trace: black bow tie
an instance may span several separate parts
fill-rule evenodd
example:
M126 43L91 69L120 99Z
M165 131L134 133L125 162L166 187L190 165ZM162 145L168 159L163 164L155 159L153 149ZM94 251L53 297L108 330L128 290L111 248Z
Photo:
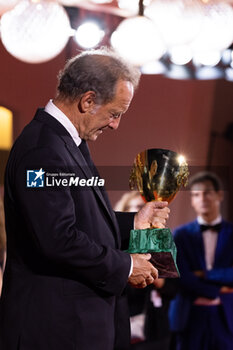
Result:
M214 225L202 225L201 223L200 228L201 232L208 230L213 230L211 231L219 232L221 228L221 223Z

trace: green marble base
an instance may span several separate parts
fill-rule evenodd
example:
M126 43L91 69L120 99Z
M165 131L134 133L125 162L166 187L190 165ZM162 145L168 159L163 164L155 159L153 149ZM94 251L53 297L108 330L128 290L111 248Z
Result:
M158 270L159 276L161 278L174 278L179 277L179 273L178 268L176 262L176 256L177 252L175 244L172 237L171 231L167 228L163 229L159 229L155 228L151 229L147 228L149 229L133 230L130 231L130 236L129 247L127 251L132 254L135 253L150 253L152 257L150 261Z

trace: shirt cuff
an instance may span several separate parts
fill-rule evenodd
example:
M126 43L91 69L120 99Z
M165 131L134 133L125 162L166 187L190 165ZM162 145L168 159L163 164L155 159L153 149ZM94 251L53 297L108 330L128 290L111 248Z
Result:
M131 260L131 264L129 273L128 277L130 277L131 273L132 275L133 267L133 260L131 254L130 256Z

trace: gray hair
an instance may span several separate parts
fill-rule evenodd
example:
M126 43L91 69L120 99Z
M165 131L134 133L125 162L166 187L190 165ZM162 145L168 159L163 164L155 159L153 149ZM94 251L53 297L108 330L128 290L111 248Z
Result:
M132 83L135 90L139 82L141 73L138 69L127 62L117 55L113 50L103 47L102 49L96 50L85 51L69 60L62 71L59 72L58 79L58 98L67 99L71 100L72 102L83 94L88 91L94 91L96 95L96 103L103 104L112 101L115 95L116 83L120 80L128 81Z

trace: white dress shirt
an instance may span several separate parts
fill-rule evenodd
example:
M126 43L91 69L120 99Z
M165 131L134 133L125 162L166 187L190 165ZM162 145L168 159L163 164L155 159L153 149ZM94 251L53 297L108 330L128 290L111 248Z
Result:
M207 270L211 270L213 267L217 242L218 236L218 232L215 231L210 229L208 229L202 232L204 246L205 258L206 266ZM216 306L221 304L221 300L219 296L214 299L210 299L205 297L199 297L193 301L195 305L204 306ZM223 218L219 215L216 219L209 223L206 222L202 217L198 216L197 220L200 225L210 225L212 226L221 223L222 219Z
M78 146L79 146L82 140L80 138L77 130L73 124L65 114L50 100L45 107L45 111L60 122L68 132L69 133L76 144Z
M206 266L207 270L211 270L213 267L215 257L216 245L217 247L218 232L217 232L213 230L209 229L204 231L203 232L203 241L204 245L205 257ZM200 225L210 225L212 226L221 223L222 219L223 218L219 215L215 220L209 223L206 222L202 217L198 216L197 220Z

